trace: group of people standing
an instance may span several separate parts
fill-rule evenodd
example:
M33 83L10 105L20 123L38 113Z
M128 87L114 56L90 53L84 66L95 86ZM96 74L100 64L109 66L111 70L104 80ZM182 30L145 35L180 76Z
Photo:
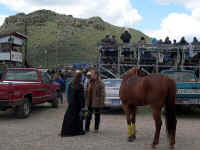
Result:
M66 113L65 113L61 131L61 137L75 136L78 135L84 135L85 133L90 131L90 126L93 113L95 116L95 121L94 128L95 132L98 132L100 123L101 110L104 106L105 96L105 89L104 84L100 77L98 70L90 70L92 71L86 73L87 77L87 82L84 87L84 85L82 81L83 77L83 73L79 71L80 72L76 72L72 80L69 85L68 90L68 97L67 97L69 104ZM83 123L84 118L85 120L85 124Z
M101 44L105 46L111 46L115 48L117 47L115 46L119 45L117 43L116 36L114 35L110 36L110 34L106 34L106 36L101 40ZM128 29L124 29L126 30L121 34L120 38L123 42L124 43L130 43L131 37L131 35L128 31Z
M60 88L57 92L57 98L60 99L60 103L63 104L64 102L64 97L63 99L65 91L65 85L66 87L65 82L65 78L63 73L59 70L60 71L56 71L48 72L51 77L52 81L55 82L60 85Z

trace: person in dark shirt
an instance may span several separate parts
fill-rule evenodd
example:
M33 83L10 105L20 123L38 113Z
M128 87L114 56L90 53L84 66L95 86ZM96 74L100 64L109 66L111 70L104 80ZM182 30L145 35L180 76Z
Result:
M62 105L63 103L63 94L65 90L65 82L64 81L58 72L57 71L54 75L53 80L53 82L55 82L59 84L60 86L60 90L59 88L57 95L58 93L57 97L58 96L59 99L60 97L61 103Z
M120 38L123 42L124 43L129 43L131 38L131 34L129 33L127 29L124 31L125 32L121 34Z
M173 42L174 45L177 45L176 39L174 39Z
M105 38L100 41L104 44L110 44L111 42L110 35L108 34L106 34Z
M111 45L113 45L117 44L116 37L115 35L112 35L111 41Z
M196 37L194 37L192 43L193 44L198 44L199 42Z
M171 42L168 36L165 38L164 44L171 44Z
M146 41L144 37L142 36L138 42L138 44L142 44L140 45L145 44L146 44Z
M188 43L183 36L178 44L183 45L188 45Z
M164 43L162 39L161 38L158 42L158 44L163 44Z

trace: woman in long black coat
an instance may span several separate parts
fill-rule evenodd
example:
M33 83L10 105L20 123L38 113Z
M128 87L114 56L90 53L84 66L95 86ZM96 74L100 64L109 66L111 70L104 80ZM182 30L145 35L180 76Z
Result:
M72 81L69 85L68 92L68 97L69 105L67 110L64 116L64 118L61 131L61 136L64 137L69 136L82 135L86 133L83 130L83 121L81 118L80 113L82 108L84 108L84 91L82 83L81 85L82 79L82 74L79 72L75 74L75 76Z

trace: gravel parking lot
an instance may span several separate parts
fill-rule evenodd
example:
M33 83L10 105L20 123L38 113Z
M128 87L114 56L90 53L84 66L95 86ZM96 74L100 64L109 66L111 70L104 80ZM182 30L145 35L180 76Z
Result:
M59 109L54 109L50 107L50 105L45 104L34 107L33 111L30 117L26 119L16 119L11 111L0 112L0 150L68 150L118 150L127 149L144 150L151 149L150 145L153 139L154 128L154 124L151 113L143 112L139 111L137 115L137 121L136 125L137 131L137 138L135 142L131 143L127 143L127 129L126 122L124 114L119 111L115 113L115 111L103 113L102 118L101 128L99 133L95 133L92 131L85 135L74 137L68 137L62 138L58 136L62 123L63 118L66 108L66 104L60 105ZM199 150L200 132L200 113L192 116L186 116L178 117L178 121L177 132L176 141L177 139L176 149L181 150ZM168 150L168 144L165 132L165 127L163 126L161 133L160 140L160 144L157 149Z

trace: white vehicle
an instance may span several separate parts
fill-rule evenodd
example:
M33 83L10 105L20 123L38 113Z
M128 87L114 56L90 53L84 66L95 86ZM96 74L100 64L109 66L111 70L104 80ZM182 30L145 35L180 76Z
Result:
M121 103L119 95L119 91L122 80L120 79L104 79L105 88L106 92L105 107L120 107L121 105Z

